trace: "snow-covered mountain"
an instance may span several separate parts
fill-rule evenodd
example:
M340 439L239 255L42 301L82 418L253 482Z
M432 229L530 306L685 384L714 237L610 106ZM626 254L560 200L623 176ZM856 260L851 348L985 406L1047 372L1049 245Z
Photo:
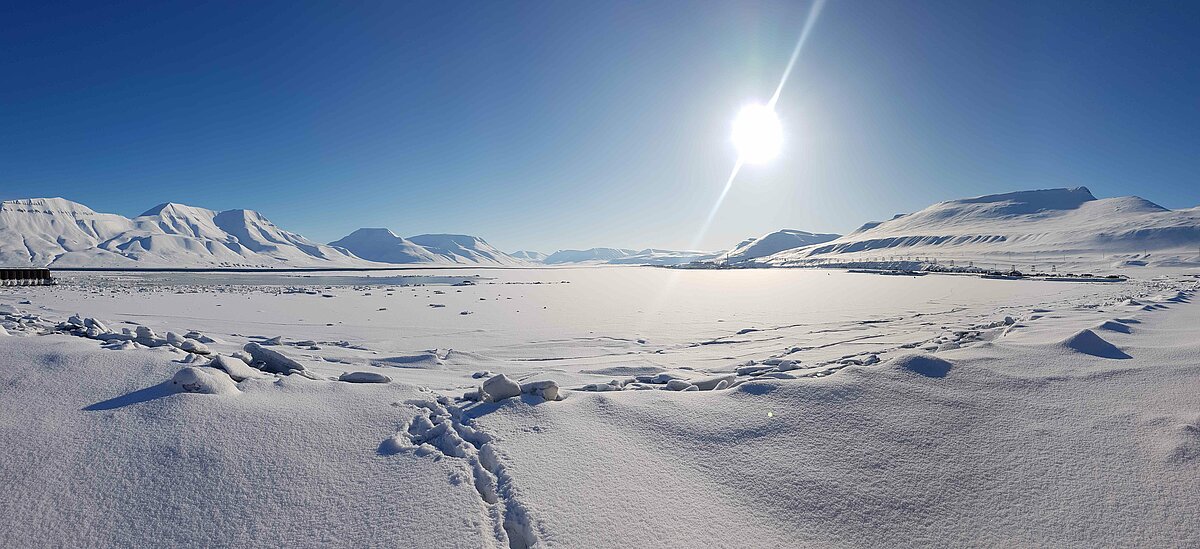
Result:
M735 264L772 255L787 250L828 242L841 237L836 234L814 233L791 229L783 229L758 237L752 237L740 243L728 252L715 258L714 262L726 264Z
M559 250L544 258L541 262L548 265L563 265L567 264L590 265L606 264L615 265L677 265L716 258L722 252L668 250L651 248L640 250L601 247L584 250Z
M901 255L931 257L946 260L982 260L1047 263L1063 262L1085 264L1089 262L1127 263L1170 262L1188 258L1195 259L1200 242L1200 207L1173 211L1138 197L1096 199L1086 187L1015 192L942 202L913 213L899 216L887 221L867 224L855 232L826 243L787 251L759 260L768 265L801 264L815 260L844 259Z
M509 254L511 256L518 259L535 263L541 263L546 259L547 255L540 252L527 250L520 250Z
M723 252L688 251L653 249L645 249L626 256L612 259L606 262L607 264L622 265L680 265L700 261L712 260L721 255Z
M481 238L467 235L441 234L425 234L411 237L407 240L420 246L429 252L451 263L489 265L521 265L525 263L495 248Z
M604 263L614 259L626 257L638 253L633 249L605 248L601 247L582 250L559 250L546 257L542 262L548 265L575 263Z
M448 260L407 239L396 235L386 228L361 228L339 240L329 243L333 247L345 250L360 258L383 263L403 264L416 263L448 263Z
M372 266L369 262L328 246L312 242L299 235L281 229L256 212L248 210L217 211L171 203L158 206L133 219L114 214L98 213L83 205L60 198L34 198L0 202L0 264L13 265L148 267L307 267Z

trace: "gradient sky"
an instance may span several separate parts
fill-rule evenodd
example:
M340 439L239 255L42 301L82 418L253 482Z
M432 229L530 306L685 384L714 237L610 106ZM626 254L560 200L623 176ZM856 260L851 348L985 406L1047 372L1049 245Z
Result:
M505 250L605 246L683 248L691 243L719 194L736 156L728 140L732 116L746 102L769 99L810 9L808 2L367 2L89 2L0 3L0 197L61 196L103 211L132 216L166 200L217 209L257 209L284 228L327 242L363 226L383 226L405 235L436 231L476 234ZM1087 185L1097 196L1139 195L1173 209L1200 205L1200 2L933 1L829 0L777 105L788 136L781 159L743 170L700 247L714 250L781 227L836 233L945 199L1023 189Z

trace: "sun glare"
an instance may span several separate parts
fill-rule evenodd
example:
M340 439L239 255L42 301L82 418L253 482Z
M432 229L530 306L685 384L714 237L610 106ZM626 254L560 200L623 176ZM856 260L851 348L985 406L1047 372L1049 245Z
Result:
M732 130L732 141L737 150L742 161L749 164L760 164L775 158L781 150L783 137L781 124L774 110L764 105L754 104L743 107L734 120Z

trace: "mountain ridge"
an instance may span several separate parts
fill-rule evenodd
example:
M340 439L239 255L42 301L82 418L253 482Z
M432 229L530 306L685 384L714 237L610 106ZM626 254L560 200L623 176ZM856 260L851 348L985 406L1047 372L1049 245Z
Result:
M884 254L918 255L922 257L963 260L1002 259L1007 262L1046 263L1048 257L1063 261L1073 258L1095 262L1088 257L1112 257L1114 261L1145 261L1141 257L1152 251L1194 256L1200 241L1200 208L1171 210L1137 196L1097 198L1085 187L1010 192L938 202L916 212L897 216L887 221L867 223L854 232L826 243L786 251L756 260L759 265L799 265L816 261L853 260Z

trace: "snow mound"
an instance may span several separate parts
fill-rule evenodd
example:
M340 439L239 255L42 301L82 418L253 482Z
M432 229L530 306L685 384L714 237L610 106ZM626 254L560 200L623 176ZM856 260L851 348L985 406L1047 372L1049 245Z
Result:
M1097 357L1113 359L1128 359L1132 357L1116 346L1101 337L1090 329L1084 329L1062 341L1061 345L1073 351Z
M223 371L210 368L189 366L181 369L172 377L172 384L187 392L207 394L236 394L240 392L231 377Z
M1110 320L1102 323L1096 328L1098 329L1122 333L1132 333L1132 329L1129 325L1116 320Z
M901 356L891 360L888 364L889 368L915 373L927 377L939 378L947 376L954 365L949 361L932 355L919 353Z

